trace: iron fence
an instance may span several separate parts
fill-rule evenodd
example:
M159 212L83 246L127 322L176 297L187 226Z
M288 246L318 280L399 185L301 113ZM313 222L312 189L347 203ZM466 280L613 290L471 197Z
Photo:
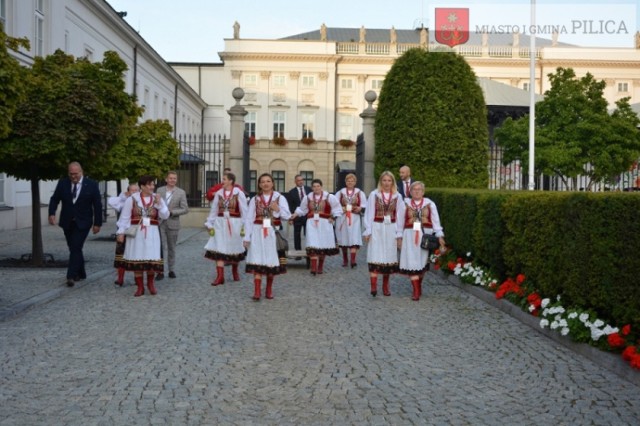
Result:
M178 140L181 150L179 176L179 186L186 191L189 207L206 207L210 204L206 198L206 190L220 181L225 163L225 154L228 150L229 141L225 135L217 134L180 134Z
M610 191L631 191L636 190L636 182L640 175L640 168L637 161L629 170L617 176L609 182L602 181L592 182L589 176L579 176L575 178L568 178L556 175L540 175L536 177L535 190L566 191L589 191L593 192ZM489 189L519 190L528 188L528 170L523 171L519 160L503 165L503 148L496 145L491 145L489 153ZM589 170L591 166L587 165L586 169Z

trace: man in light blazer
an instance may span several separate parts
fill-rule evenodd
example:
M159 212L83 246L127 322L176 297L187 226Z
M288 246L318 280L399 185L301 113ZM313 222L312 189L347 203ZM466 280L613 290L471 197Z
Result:
M48 220L50 225L56 225L56 213L59 203L62 205L59 221L59 226L63 229L69 250L69 261L67 270L66 285L73 288L75 282L86 278L85 262L82 250L90 229L95 234L99 232L102 225L102 205L99 188L97 182L83 176L82 166L77 162L71 162L68 166L68 176L59 180L55 190L50 199L48 210L49 215Z
M169 278L176 278L175 269L175 253L180 225L180 216L188 213L188 208L186 192L182 189L176 186L178 178L176 171L169 171L165 177L166 185L157 189L157 193L165 200L170 212L170 217L160 223L159 227L162 243L162 250L165 260L165 267L168 266L168 274ZM164 273L158 273L155 280L160 280L164 278Z

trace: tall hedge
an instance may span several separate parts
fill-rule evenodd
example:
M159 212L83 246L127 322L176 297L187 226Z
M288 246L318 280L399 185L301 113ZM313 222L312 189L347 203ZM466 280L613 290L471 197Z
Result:
M396 60L386 77L380 94L375 126L376 138L375 174L379 175L384 170L397 171L399 167L406 164L412 168L412 177L423 181L430 187L486 188L488 184L488 130L486 108L482 92L472 69L461 56L451 52L430 52L416 48L409 50Z

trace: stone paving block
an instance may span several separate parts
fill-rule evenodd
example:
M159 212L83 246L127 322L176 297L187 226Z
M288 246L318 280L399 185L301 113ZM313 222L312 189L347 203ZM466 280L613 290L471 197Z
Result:
M0 321L0 383L0 424L47 424L47 419L56 418L67 424L80 424L88 419L109 424L306 424L563 424L640 424L640 393L638 387L605 371L592 362L535 332L506 314L451 285L427 277L426 296L419 302L410 301L410 289L404 277L392 277L392 297L370 297L366 268L343 270L337 258L328 258L326 273L312 280L305 269L292 267L286 275L276 277L276 299L253 302L251 277L214 288L210 286L212 271L202 256L206 235L198 230L179 244L178 263L181 267L177 279L159 282L159 295L133 298L133 286L119 287L112 285L113 244L96 241L87 244L93 264L91 278L59 297L20 314L20 318ZM358 263L366 265L363 250Z

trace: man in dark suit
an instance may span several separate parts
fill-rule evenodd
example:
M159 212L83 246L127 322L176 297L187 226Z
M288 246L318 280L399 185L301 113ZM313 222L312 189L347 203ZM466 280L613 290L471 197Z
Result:
M56 225L56 211L60 202L62 206L58 225L63 229L69 250L69 262L67 272L67 286L72 287L74 282L87 278L82 250L90 229L95 234L99 232L102 225L102 205L97 182L83 176L82 166L77 162L71 162L68 167L68 176L59 180L49 204L49 225Z
M411 171L409 167L405 165L399 169L399 178L397 182L397 188L400 195L404 198L412 197L409 191L411 184L415 181L411 179Z
M286 197L289 205L290 212L293 214L296 208L299 207L301 202L305 195L311 193L312 189L308 186L304 185L304 181L301 175L295 175L295 187L289 191ZM306 217L296 217L294 220L294 250L301 250L301 233L306 225Z

